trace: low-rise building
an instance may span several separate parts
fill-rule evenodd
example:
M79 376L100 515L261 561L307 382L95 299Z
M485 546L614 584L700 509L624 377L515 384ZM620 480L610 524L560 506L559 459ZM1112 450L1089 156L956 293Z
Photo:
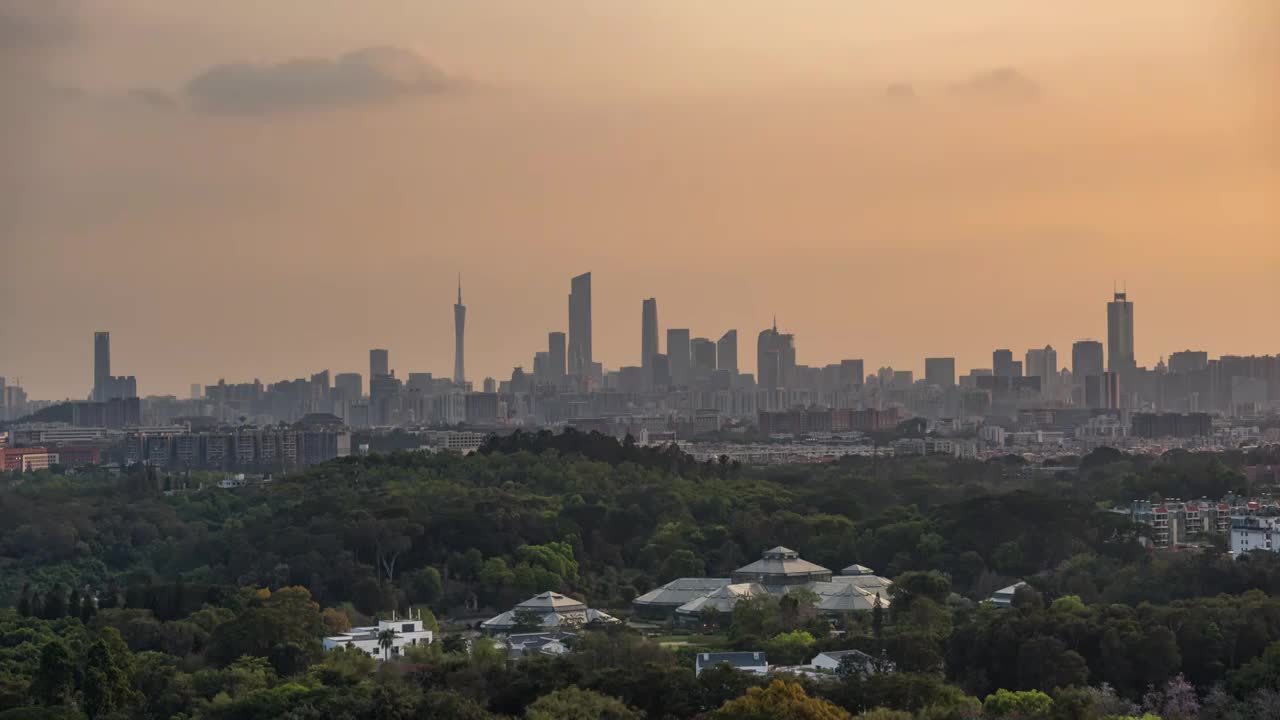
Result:
M430 644L433 640L433 631L426 628L421 618L380 620L377 625L356 627L345 633L323 638L323 647L327 651L342 647L354 648L380 659L394 658L402 655L407 647Z
M42 447L31 447L27 448L10 448L0 451L0 457L3 461L2 469L6 471L27 472L47 469L59 462L58 454Z
M356 627L345 633L323 638L322 644L325 651L330 651L340 647L354 648L380 660L395 658L402 656L407 648L432 643L434 636L433 630L427 629L420 616L404 619L394 618L387 620L380 620L377 625Z
M467 431L429 431L424 434L424 443L423 448L429 452L436 452L444 450L456 451L465 454L479 449L488 437L487 433Z
M700 676L703 671L724 665L736 670L765 676L769 671L769 666L765 652L755 651L753 652L730 652L700 653L696 656L695 667L695 677Z
M507 649L508 657L512 659L534 656L556 656L565 654L569 651L571 642L576 638L576 634L560 631L556 632L512 634L505 637L501 644Z
M727 578L679 578L636 598L632 603L637 616L647 619L661 620L670 619L677 609L689 602L702 598L729 585L731 581Z
M848 669L858 674L870 675L876 672L878 666L874 657L864 652L854 649L823 652L814 657L810 664L814 668L831 672L839 672L843 664Z
M824 615L837 616L852 612L873 610L877 606L886 608L891 604L887 593L891 582L861 565L850 565L842 575L834 575L831 570L802 559L797 552L783 546L764 551L761 559L734 570L730 578L679 578L636 598L633 603L636 614L647 619L674 619L685 624L698 624L713 610L721 616L728 616L739 601L762 595L782 596L797 589L803 589L817 596L816 610Z
M1016 593L1019 589L1027 586L1026 581L1020 581L1014 584L998 590L987 600L997 607L1006 608L1011 607Z
M585 625L592 623L616 623L617 619L601 611L590 608L579 600L556 592L543 592L518 604L511 609L481 623L481 630L493 634L507 634L517 631L545 631Z

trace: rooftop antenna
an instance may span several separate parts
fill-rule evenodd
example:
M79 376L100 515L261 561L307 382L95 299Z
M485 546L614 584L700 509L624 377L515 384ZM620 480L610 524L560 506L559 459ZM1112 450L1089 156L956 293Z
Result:
M773 317L773 325L772 329L775 334L777 333L776 312Z
M457 293L458 301L459 306L462 304L461 285L461 275L459 271L458 276L458 295Z

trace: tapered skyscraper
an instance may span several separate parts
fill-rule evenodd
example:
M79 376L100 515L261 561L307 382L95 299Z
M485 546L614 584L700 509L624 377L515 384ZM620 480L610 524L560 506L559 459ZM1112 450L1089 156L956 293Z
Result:
M457 296L457 301L454 307L455 331L455 363L453 375L454 384L461 385L465 382L464 357L464 339L466 308L462 303L461 286L459 277Z
M731 329L724 333L717 343L717 369L729 371L736 374L738 370L737 348L738 342L736 329Z
M651 377L653 356L659 353L658 327L656 298L648 298L642 302L642 334L641 367L648 371L645 377Z
M569 375L580 380L590 375L593 361L592 348L591 274L587 272L571 279L571 292L568 299L569 311L568 355L567 360Z
M775 318L773 326L759 333L757 344L757 382L761 388L771 390L788 387L795 369L795 353L794 336L790 334L782 334L778 332Z

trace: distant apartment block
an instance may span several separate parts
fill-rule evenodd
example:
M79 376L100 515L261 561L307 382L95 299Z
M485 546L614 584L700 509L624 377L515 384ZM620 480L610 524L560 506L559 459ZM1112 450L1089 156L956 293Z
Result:
M127 464L144 463L160 467L178 469L259 469L268 471L304 467L350 455L350 434L343 430L255 429L244 428L235 430L200 432L174 431L147 431L126 433L124 439L124 459Z

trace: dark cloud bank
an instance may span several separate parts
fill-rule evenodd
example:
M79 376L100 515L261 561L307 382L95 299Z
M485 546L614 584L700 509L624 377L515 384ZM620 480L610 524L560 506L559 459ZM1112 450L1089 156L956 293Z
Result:
M381 46L357 50L336 58L301 58L275 64L226 64L212 67L186 83L186 93L194 108L208 112L231 114L255 114L382 102L404 97L443 94L461 89L461 83L413 51L397 47Z

